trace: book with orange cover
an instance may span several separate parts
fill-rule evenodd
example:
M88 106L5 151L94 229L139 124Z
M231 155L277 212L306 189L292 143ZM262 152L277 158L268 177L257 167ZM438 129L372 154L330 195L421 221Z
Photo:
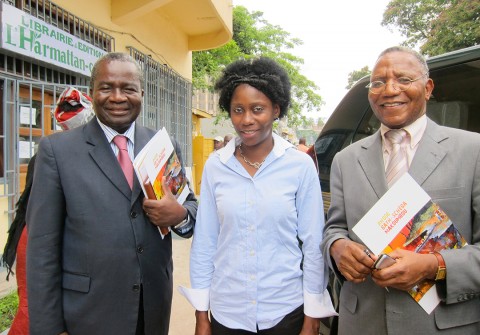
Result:
M165 177L166 184L170 189L172 193L180 204L183 204L189 193L186 176L181 166L181 163L174 149L173 144L165 128L161 128L150 140L135 158L133 164L135 172L144 192L146 198L151 199L160 199L163 197L162 178ZM163 227L159 228L163 236L169 232L169 229Z
M448 216L430 197L407 172L385 194L365 215L353 228L354 233L360 238L371 251L378 255L383 253L387 254L398 248L420 253L429 253L446 249L453 249L460 248L467 244ZM426 280L413 287L408 293L414 298L429 315L440 302L433 280Z

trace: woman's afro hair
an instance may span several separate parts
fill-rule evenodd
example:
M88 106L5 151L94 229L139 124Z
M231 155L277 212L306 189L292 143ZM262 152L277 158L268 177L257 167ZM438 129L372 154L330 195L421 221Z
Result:
M280 109L279 117L281 118L287 115L291 97L291 84L287 73L283 67L270 58L265 57L261 57L250 60L238 60L228 65L223 71L222 75L217 81L214 89L220 92L219 105L221 109L225 111L230 115L230 105L233 93L237 86L241 84L247 84L255 88L264 94L275 104L279 105Z

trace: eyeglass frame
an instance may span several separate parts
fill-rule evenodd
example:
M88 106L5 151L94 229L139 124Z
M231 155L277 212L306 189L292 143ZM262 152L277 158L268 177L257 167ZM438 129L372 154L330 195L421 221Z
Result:
M394 82L392 85L393 89L397 91L402 92L406 91L411 87L412 83L421 79L425 76L429 74L429 71L427 71L417 78L413 79L408 78L410 77L405 77L395 78ZM395 81L398 85L398 79L402 79L400 78L404 78L409 80L409 86L406 88L402 90L395 86ZM371 88L372 83L379 82L383 83L382 88L383 86L383 90L385 90L387 86L387 82L384 82L380 80L378 80L371 82L365 86L372 94L380 94L384 91L380 91L376 93L371 90L372 86Z

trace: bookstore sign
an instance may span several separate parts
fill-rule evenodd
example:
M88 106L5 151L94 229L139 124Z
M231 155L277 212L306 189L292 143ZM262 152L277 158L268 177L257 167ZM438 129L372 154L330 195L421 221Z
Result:
M5 3L1 3L1 36L0 47L5 49L58 66L75 72L90 76L92 68L96 60L106 52L70 34Z

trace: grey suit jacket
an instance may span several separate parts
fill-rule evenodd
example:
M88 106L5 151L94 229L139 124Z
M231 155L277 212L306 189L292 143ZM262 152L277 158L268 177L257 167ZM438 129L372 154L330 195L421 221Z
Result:
M27 275L30 321L30 335L56 335L65 330L71 335L100 334L135 334L140 300L140 288L143 288L143 302L146 334L168 334L172 294L172 262L171 233L162 239L156 226L149 222L142 209L142 191L136 177L132 191L104 134L95 118L86 125L69 131L51 135L41 140L37 156L33 186L27 214L28 239L27 262ZM135 155L156 132L137 125L135 131ZM192 191L185 204L191 218L195 221L197 204ZM178 145L174 141L174 145L181 158Z
M458 250L446 250L441 253L445 260L447 271L446 285L436 285L443 300L430 316L405 292L393 289L388 292L374 284L370 277L366 282L359 284L344 282L340 296L339 334L480 334L480 149L480 134L440 126L428 119L427 127L410 167L409 172L431 197L449 216L470 245ZM329 250L332 243L339 238L349 238L354 241L362 243L351 229L387 190L382 152L381 136L379 132L346 148L335 156L331 172L331 203L325 228L322 249L333 270L341 277L330 255Z

